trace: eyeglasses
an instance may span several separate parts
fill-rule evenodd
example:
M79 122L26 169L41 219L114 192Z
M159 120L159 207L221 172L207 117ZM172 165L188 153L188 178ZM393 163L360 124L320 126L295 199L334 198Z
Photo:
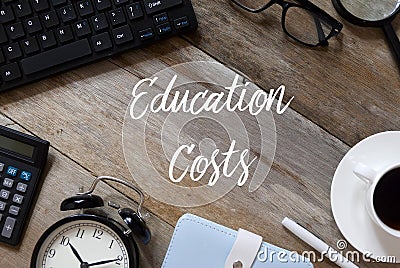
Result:
M235 4L248 12L257 13L262 12L274 4L278 4L283 8L281 21L283 30L287 35L296 41L304 45L312 47L321 46L327 46L330 38L339 34L343 27L343 25L324 11L309 1L307 0L294 0L291 2L280 0L272 0L267 3L265 1L257 0L230 0Z

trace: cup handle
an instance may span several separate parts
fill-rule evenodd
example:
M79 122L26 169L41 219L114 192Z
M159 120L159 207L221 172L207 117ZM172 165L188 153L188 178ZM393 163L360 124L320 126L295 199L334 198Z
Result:
M373 169L362 163L358 163L353 170L353 173L359 178L368 184L372 184L377 176L377 172Z

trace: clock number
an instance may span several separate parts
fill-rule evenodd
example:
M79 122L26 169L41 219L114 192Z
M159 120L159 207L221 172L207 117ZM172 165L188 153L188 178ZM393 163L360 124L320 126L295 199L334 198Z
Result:
M60 245L67 246L68 246L70 241L69 237L63 236L61 240Z
M82 240L85 230L83 230L79 228L78 229L78 233L77 231L76 237L81 238Z
M116 265L120 265L122 260L123 260L123 258L120 254L117 258L119 260L116 261Z
M97 239L101 239L102 234L103 236L103 231L96 228L94 231L93 235L91 236Z
M114 241L113 239L110 244L109 249L113 249L112 248Z
M50 249L48 254L48 258L53 258L54 257L56 253L55 249Z

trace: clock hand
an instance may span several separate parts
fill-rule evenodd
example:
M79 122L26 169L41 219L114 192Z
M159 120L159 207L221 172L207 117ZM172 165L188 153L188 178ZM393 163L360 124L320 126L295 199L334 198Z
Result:
M97 266L100 265L113 262L115 261L122 260L119 258L115 258L117 259L107 260L101 261L93 263L88 264L87 267Z
M72 251L76 257L80 262L81 264L84 263L84 262L77 251L72 245L70 242L69 245Z

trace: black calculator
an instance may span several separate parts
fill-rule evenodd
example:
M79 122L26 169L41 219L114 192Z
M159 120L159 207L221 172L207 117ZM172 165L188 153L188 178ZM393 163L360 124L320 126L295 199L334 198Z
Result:
M47 157L50 143L46 141L0 125L0 222L0 241L14 246L19 244L23 231L32 207L38 193L38 187L41 175L47 161Z

